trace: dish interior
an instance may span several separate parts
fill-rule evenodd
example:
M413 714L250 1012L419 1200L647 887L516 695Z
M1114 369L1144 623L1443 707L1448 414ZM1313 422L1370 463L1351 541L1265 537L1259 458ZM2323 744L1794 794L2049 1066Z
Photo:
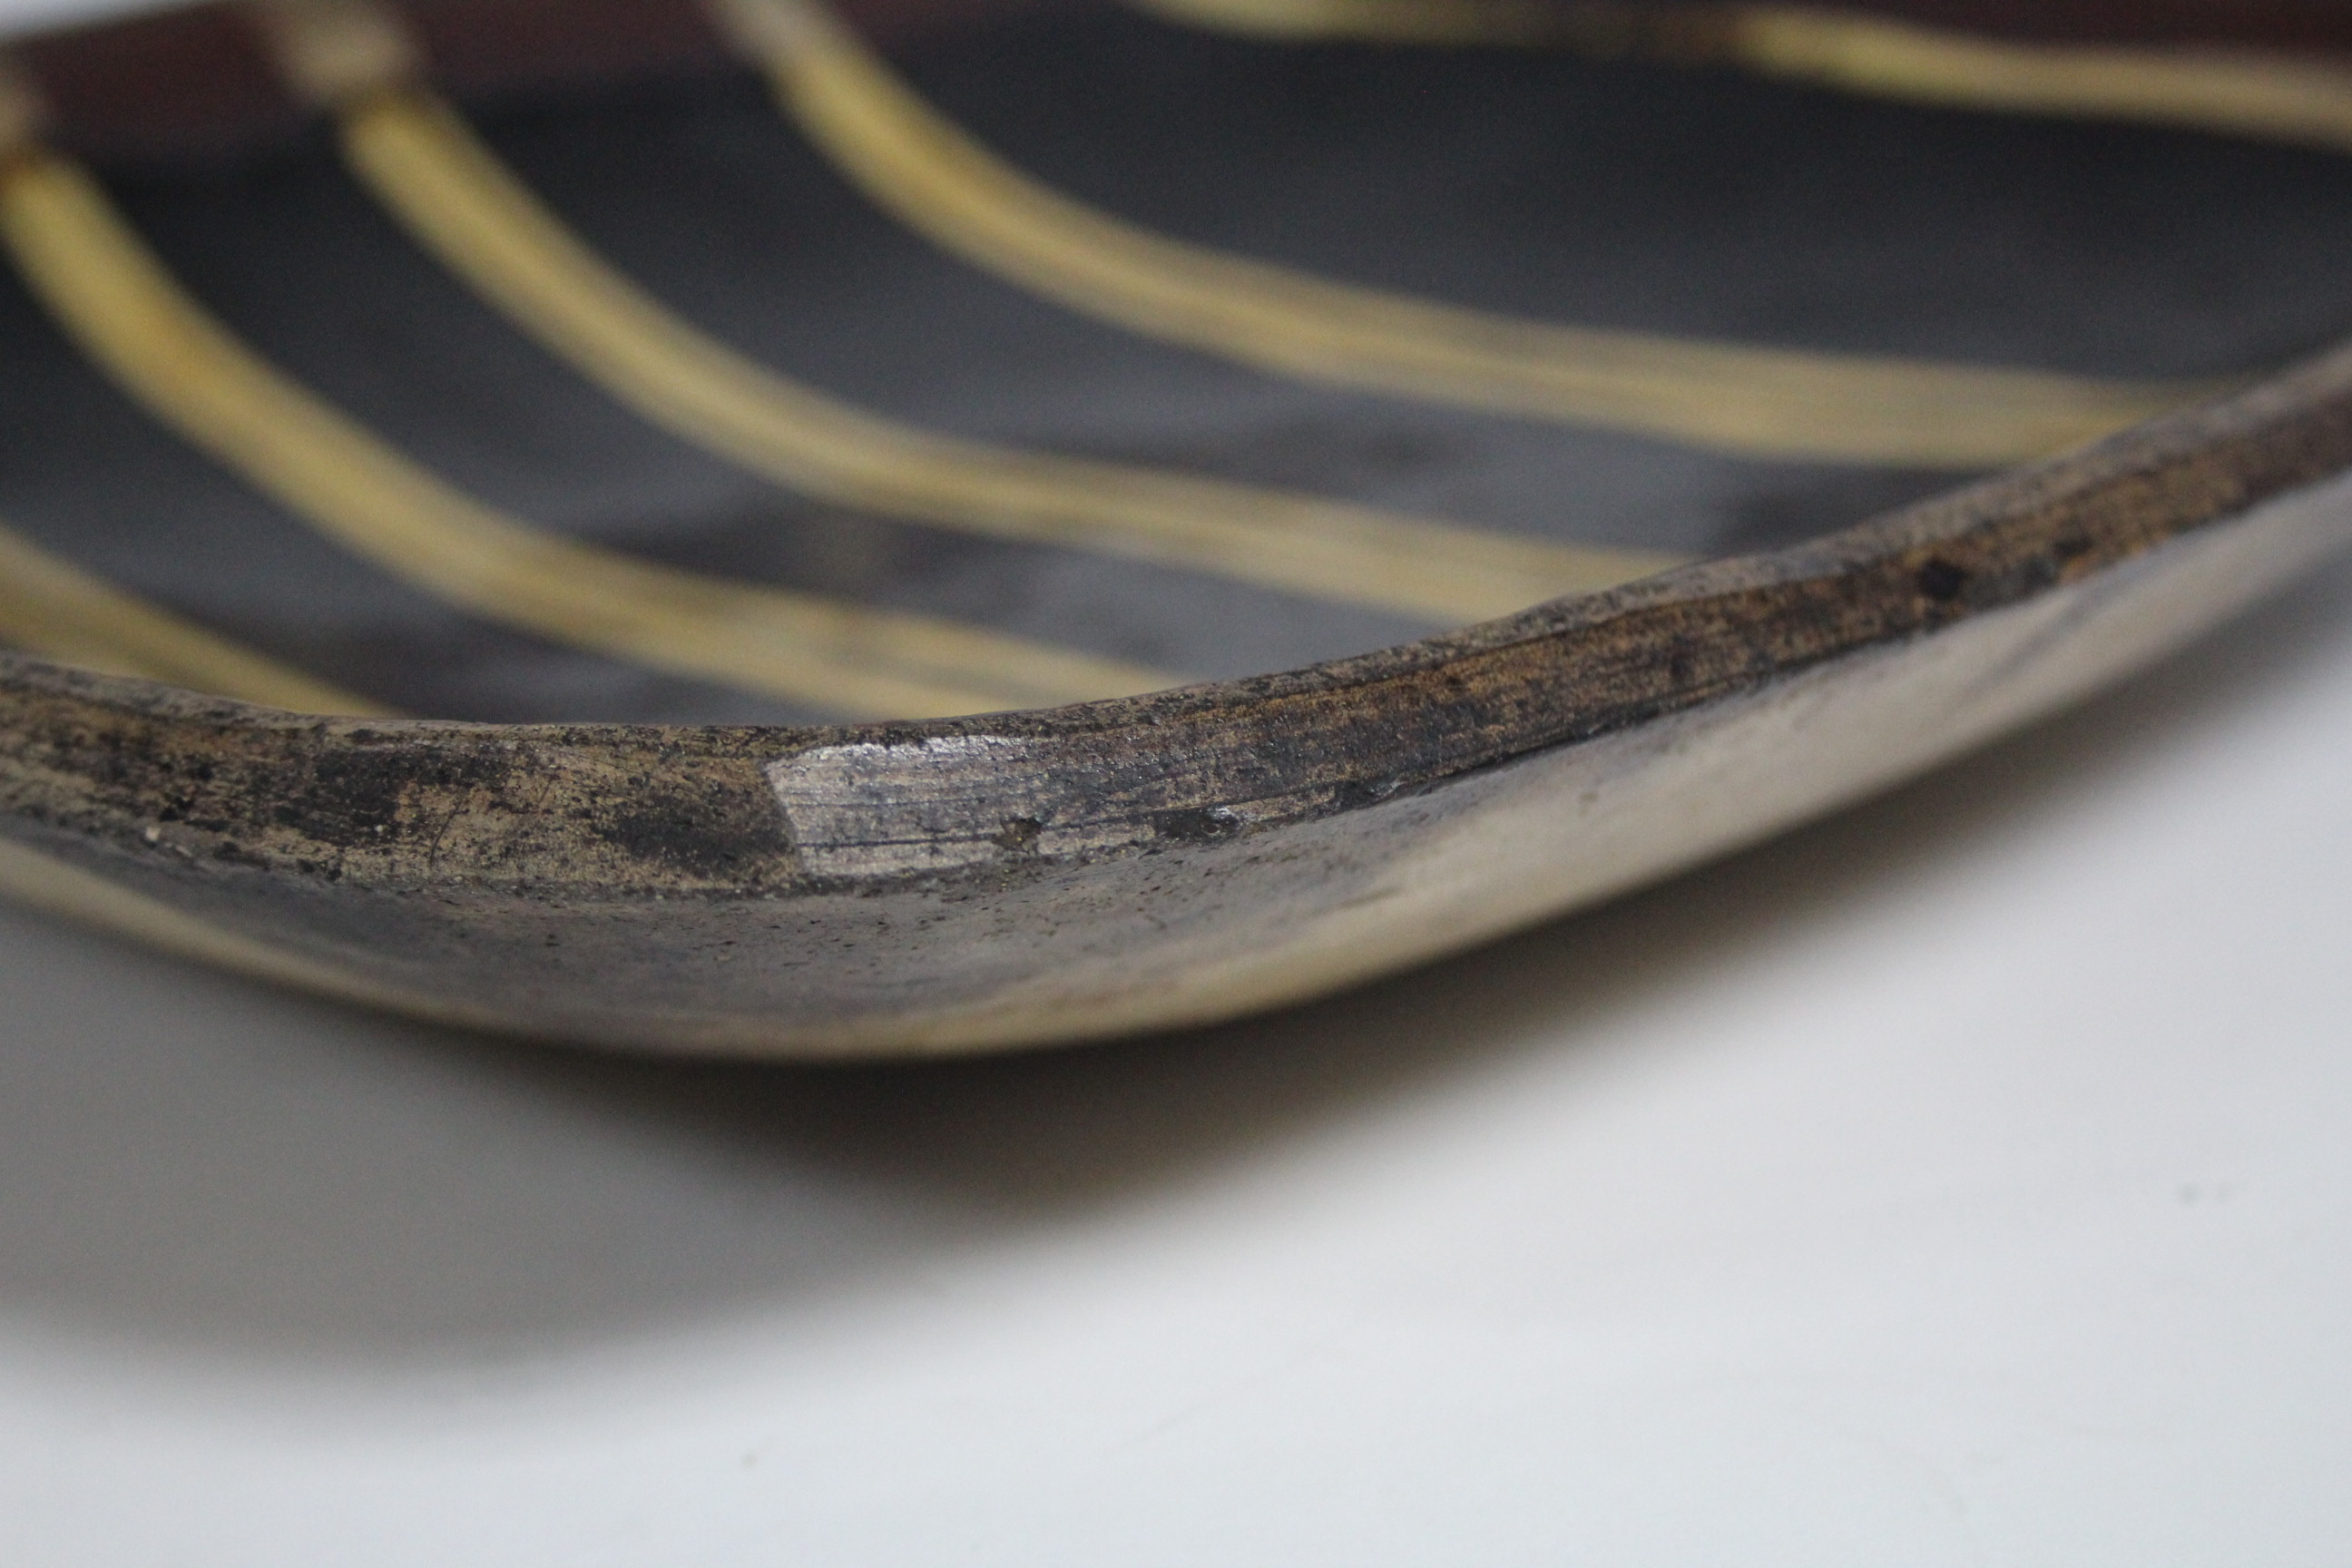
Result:
M2010 116L1885 100L1721 68L1594 58L1570 47L1267 39L1113 6L1060 6L873 35L892 80L1071 209L1265 273L1456 308L1520 348L1516 322L1591 329L1590 354L1769 350L1801 426L1808 375L1886 374L1919 426L1841 453L1832 397L1823 441L1711 429L1706 413L1554 414L1286 364L1134 321L931 232L787 111L749 64L457 101L465 127L546 217L676 323L876 437L873 452L820 426L796 458L756 460L606 381L424 238L359 172L330 114L287 138L173 157L92 159L102 201L191 304L309 397L492 519L570 547L501 558L518 585L456 593L380 519L331 521L259 460L108 358L37 275L0 275L0 520L16 542L162 616L388 712L484 721L811 721L1025 706L1292 668L1391 645L1512 607L1507 570L1446 597L1464 560L1529 561L1530 603L1593 563L1592 587L1690 559L1759 552L1840 528L2033 453L1955 452L1937 428L1978 418L1977 372L2047 372L2041 392L2089 399L2093 422L2242 381L2352 331L2352 161L2323 150L2138 124ZM1220 532L1172 544L1092 529L1086 497L956 499L979 454L1045 455L1055 482L1145 487L1173 538L1202 495L1272 539L1264 563ZM783 675L655 645L780 605L749 633L817 649ZM1287 509L1321 501L1371 530L1284 565ZM903 498L899 465L943 448L952 460ZM47 652L41 623L18 613L8 639ZM712 579L754 591L751 600L694 597Z

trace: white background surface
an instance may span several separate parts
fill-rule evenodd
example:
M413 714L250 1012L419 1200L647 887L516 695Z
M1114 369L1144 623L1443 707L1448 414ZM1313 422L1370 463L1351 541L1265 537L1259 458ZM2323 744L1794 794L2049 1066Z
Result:
M2352 569L2336 569L2135 685L1890 798L1627 901L1339 1001L1215 1032L1001 1061L879 1070L667 1069L496 1045L280 995L15 915L0 933L0 1559L13 1565L1155 1564L2330 1564L2352 1561Z
M12 1567L852 1564L1153 1565L1766 1564L2337 1564L2352 1552L2352 569L2336 569L2128 689L1869 807L1608 909L1335 1002L1215 1032L1002 1061L860 1071L660 1068L503 1047L284 995L0 912L0 1553ZM58 6L0 2L0 25Z

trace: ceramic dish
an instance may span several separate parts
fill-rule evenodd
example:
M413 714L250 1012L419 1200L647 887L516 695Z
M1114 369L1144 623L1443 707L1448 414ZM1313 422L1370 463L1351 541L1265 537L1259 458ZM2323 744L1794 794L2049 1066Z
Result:
M1274 1006L1472 943L1732 847L1912 773L2143 664L2317 559L2352 530L2352 280L2350 22L2328 8L1594 6L1379 0L1157 0L1149 7L649 0L318 2L184 9L15 40L0 86L0 229L15 268L0 289L0 870L16 895L289 983L469 1025L602 1046L793 1055L959 1050L1113 1035Z

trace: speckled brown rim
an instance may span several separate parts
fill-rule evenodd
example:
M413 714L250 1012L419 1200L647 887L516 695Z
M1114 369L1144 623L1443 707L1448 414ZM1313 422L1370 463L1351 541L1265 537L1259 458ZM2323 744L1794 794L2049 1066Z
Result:
M1694 568L1362 658L1289 672L1074 708L924 722L800 729L494 725L311 720L13 656L0 665L0 828L11 840L207 921L378 974L388 995L431 995L452 954L478 953L493 974L543 949L635 953L639 992L662 972L665 932L703 952L736 910L799 906L772 963L854 963L872 1008L931 1007L954 955L923 939L925 909L967 920L1113 873L1119 862L1204 847L1278 855L1285 830L1361 816L1532 755L1568 749L1740 697L1873 649L1921 642L2100 577L2172 541L2235 519L2352 468L2352 352L2339 351L2248 392L1790 551ZM438 983L447 1013L527 1031L581 974L558 968L476 1005L457 965ZM738 1001L754 1011L791 1006L807 984L774 983ZM591 1028L568 1014L545 1028L628 1040L660 1030ZM1022 940L1055 963L1052 919Z

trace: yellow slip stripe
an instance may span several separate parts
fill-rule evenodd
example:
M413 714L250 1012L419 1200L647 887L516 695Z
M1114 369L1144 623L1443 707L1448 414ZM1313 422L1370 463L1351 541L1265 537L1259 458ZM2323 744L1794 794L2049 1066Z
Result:
M2208 383L2120 382L2053 373L1720 343L1520 320L1330 280L1162 237L1066 197L1011 167L923 102L816 0L708 0L740 47L767 66L784 110L868 195L942 247L1066 305L1139 331L1285 374L1524 416L1585 423L1755 456L1969 468L2032 458L2111 432L2217 389Z
M686 322L592 252L503 167L445 104L421 89L394 86L357 97L340 116L346 156L356 173L425 246L554 352L646 417L735 462L805 492L847 505L996 537L1100 551L1297 593L1380 606L1448 624L1504 615L1561 595L1597 590L1676 565L1682 558L1653 552L1557 545L1319 499L1165 471L1064 458L939 435L878 417L761 366Z
M1565 25L1572 26L1577 7L1553 0L1128 0L1137 9L1181 24L1265 38L1289 41L1347 39L1385 43L1445 45L1533 44L1556 41Z
M1177 677L949 622L733 582L640 561L539 529L464 495L385 444L248 351L177 286L81 168L43 149L25 148L0 173L0 231L30 284L89 354L159 417L346 548L481 616L668 671L852 711L911 718L1051 704L1151 690L1176 683Z
M2352 150L2352 69L2274 52L2207 45L2172 47L2036 42L1997 38L1817 7L1702 5L1644 10L1527 0L1129 0L1139 8L1180 22L1263 37L1436 44L1558 44L1735 64L1766 74L1864 93L1989 110L2158 122L2341 151Z
M1738 7L1733 12L1727 52L1735 62L1761 72L1864 92L1990 110L2154 121L2352 152L2352 71L2277 54L2221 48L2053 45L1994 39L1810 8Z
M212 633L86 572L5 525L0 525L0 642L64 662L108 673L148 678L204 692L300 712L352 716L386 714L392 710Z

